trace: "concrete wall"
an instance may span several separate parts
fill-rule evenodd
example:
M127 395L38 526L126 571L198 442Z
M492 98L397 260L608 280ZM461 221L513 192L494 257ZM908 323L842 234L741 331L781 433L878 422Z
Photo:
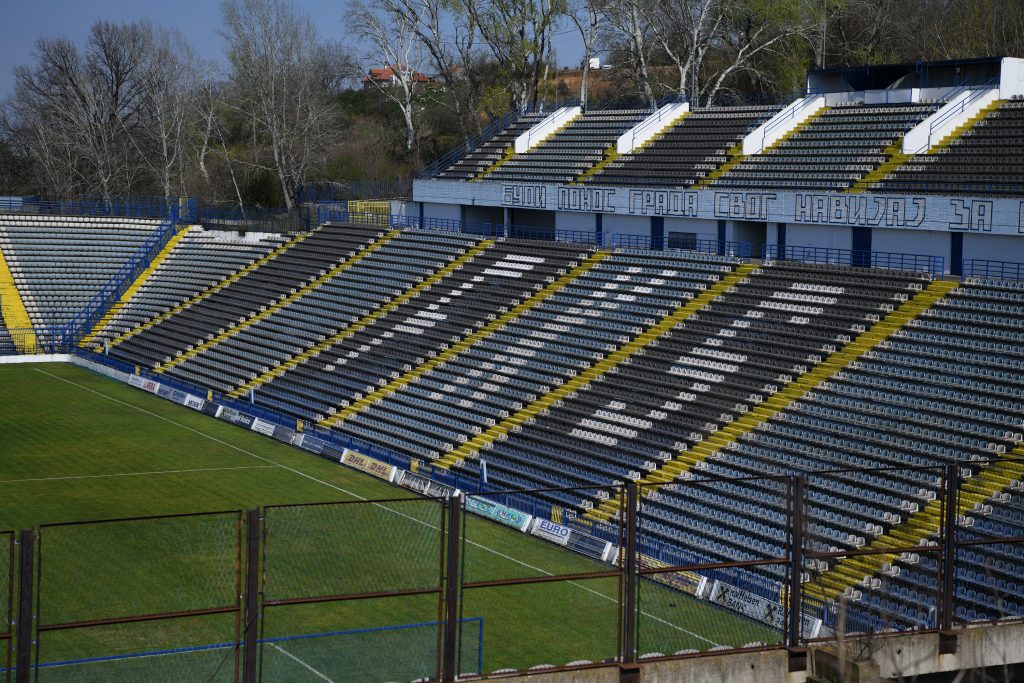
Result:
M974 234L969 233L964 235L963 254L963 259L979 259L1016 262L1024 262L1024 240L1016 237Z
M808 246L850 249L852 244L852 229L845 227L821 226L792 224L788 224L786 242L788 246Z
M556 212L555 217L555 225L557 229L564 230L595 231L596 222L596 218L595 214L589 213L563 212Z
M622 216L609 214L604 217L604 222L603 229L604 233L617 233L650 236L651 232L651 223L649 217L627 216Z
M456 220L460 220L462 206L455 204L445 204L425 202L423 209L424 218L432 218Z
M946 234L924 231L900 231L876 229L872 231L872 251L879 252L889 252L938 256L945 258L947 262L947 268L950 254L950 235Z

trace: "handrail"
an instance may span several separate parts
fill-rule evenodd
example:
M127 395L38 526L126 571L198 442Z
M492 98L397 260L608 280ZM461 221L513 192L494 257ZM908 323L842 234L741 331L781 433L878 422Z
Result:
M804 95L787 105L763 131L763 139L767 138L768 134L784 122L795 117L797 112L804 108L799 104L811 96L819 96L824 94L821 89L816 88L814 89L808 89Z
M998 79L991 79L979 88L970 88L967 86L962 86L962 90L973 90L970 94L948 110L930 124L929 131L928 144L922 149L926 149L932 146L932 135L936 129L943 125L951 118L964 112L968 106L989 92L993 88L987 87L994 84ZM957 92L953 97L957 96L961 93Z
M963 259L962 264L962 277L975 277L1002 280L1024 281L1024 263L999 261L980 259Z
M491 122L484 130L460 143L443 156L433 162L414 176L421 179L434 177L438 173L452 165L506 128L520 116L518 111L512 110L502 117Z
M945 259L941 256L892 252L882 252L797 245L764 244L762 248L762 257L765 261L784 260L862 267L868 267L907 271L926 272L934 276L942 276L945 272Z

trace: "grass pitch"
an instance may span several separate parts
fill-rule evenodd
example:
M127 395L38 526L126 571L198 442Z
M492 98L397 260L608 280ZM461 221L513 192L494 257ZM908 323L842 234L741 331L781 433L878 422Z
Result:
M0 531L58 523L314 503L410 498L411 494L368 476L70 365L0 365ZM236 598L238 526L234 515L201 518L51 527L43 529L39 623L63 623L214 607ZM265 567L267 600L436 587L443 553L438 505L419 499L390 504L326 505L268 510ZM438 594L268 607L263 618L263 666L268 680L379 680L432 674L437 631L427 626L381 632L367 629L438 621ZM482 671L611 658L618 647L618 578L599 579L464 590L463 617L462 670L476 671L482 623ZM93 626L40 633L40 663L100 658L80 665L40 669L40 679L85 680L115 676L123 678L231 680L237 651L231 646L153 654L230 642L234 639L236 615L227 613L181 619ZM779 641L780 633L651 582L641 585L640 652L664 652ZM609 567L472 515L466 523L465 574L468 581L599 572ZM346 635L299 639L295 637L338 632ZM141 653L146 656L112 660L102 658ZM395 669L398 658L409 666Z

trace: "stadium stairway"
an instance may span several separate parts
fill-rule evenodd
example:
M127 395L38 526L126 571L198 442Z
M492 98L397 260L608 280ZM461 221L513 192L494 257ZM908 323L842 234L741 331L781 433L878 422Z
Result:
M687 473L723 447L734 442L763 422L767 421L816 388L909 322L957 287L957 281L937 280L862 334L752 409L696 445L647 475L640 483L660 483L672 481ZM599 520L610 520L618 514L621 502L610 498L586 514Z
M742 143L735 148L729 151L730 160L712 172L693 188L696 189L706 189L719 179L724 176L732 169L741 163L749 157L742 154ZM787 132L777 140L760 151L756 156L763 156L770 153L782 145L795 135L809 126L829 108L822 106L803 121Z
M9 329L23 329L27 331L33 329L33 325L15 282L2 250L0 250L0 303L5 326ZM36 341L34 331L17 335L15 346L19 352L24 352L30 348L34 348Z
M879 536L861 550L883 550L891 548L894 552L869 555L860 555L842 558L831 569L824 571L805 585L805 595L821 600L837 600L863 581L897 559L905 549L930 544L930 539L939 532L942 519L943 501L938 496L917 512L910 515L905 521ZM974 510L980 510L986 501L1011 486L1014 481L1024 479L1024 441L1009 453L999 456L991 463L981 468L977 475L966 479L961 485L956 506L956 514L958 519Z
M913 156L902 152L903 138L901 137L883 151L887 159L848 188L847 193L854 194L865 193L873 184L882 180L909 160Z
M954 142L976 126L979 122L988 117L991 113L999 108L1007 100L996 99L984 107L966 121L945 136L938 142L927 150L926 154L935 154L940 152L954 143Z
M110 307L89 333L78 342L80 348L88 348L90 344L96 337L114 318L148 280L156 270L166 259L180 242L195 226L188 226L179 231L169 240L148 266L125 291L114 305Z
M578 176L575 180L570 183L572 185L578 185L583 183L589 178L597 174L606 166L616 160L619 156L614 145L605 149L602 160L597 163Z
M479 182L485 180L496 170L517 156L513 143L503 156L475 177L471 182ZM578 114L567 120L560 126L553 130L546 136L532 145L526 152L534 150L542 146L549 139L571 124L582 115Z
M726 173L735 166L743 162L746 157L742 152L742 145L737 145L727 151L728 160L710 173L693 186L693 189L704 189L718 178Z
M237 323L202 344L179 354L171 360L156 367L155 372L162 373L185 362L227 339L235 336L259 321L286 307L293 302L359 262L395 238L401 231L392 230L370 243L361 250L303 286L282 297L271 305L261 307L260 311Z
M391 311L417 296L431 287L495 244L493 240L484 239L479 242L464 253L417 284L344 329L235 389L228 394L229 397L239 397L281 375L312 357L350 337L373 323Z
M296 235L280 246L248 266L237 271L220 282L165 312L109 341L108 345L111 347L116 346L201 301L209 297L282 254L292 247L306 239L312 233L308 232L303 232ZM98 346L93 349L98 352L103 352L103 346Z
M320 426L331 427L338 425L353 415L384 398L496 332L526 312L542 303L607 258L608 252L598 251L582 263L549 284L531 297L496 318L480 329L452 345L426 362L345 407L340 411L320 422Z
M480 449L500 438L558 402L612 370L625 360L636 354L723 294L757 268L756 264L741 264L740 266L720 279L697 296L678 308L632 339L570 379L509 417L490 427L438 459L435 463L444 468L449 468L478 453Z

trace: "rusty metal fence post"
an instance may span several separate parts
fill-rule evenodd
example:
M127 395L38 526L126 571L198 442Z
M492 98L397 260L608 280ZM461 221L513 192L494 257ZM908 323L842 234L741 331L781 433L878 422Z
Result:
M804 511L806 482L803 475L796 475L791 479L791 493L790 536L791 540L789 576L790 582L787 588L788 600L787 609L788 613L786 646L790 654L790 671L804 670L806 653L802 645L802 579L804 559L804 538L805 524Z
M33 638L33 594L35 532L32 528L19 532L19 569L18 602L16 632L16 683L27 683L31 682L31 658Z
M625 493L626 500L623 508L625 516L625 547L623 568L625 572L625 585L622 609L623 637L623 650L620 661L624 664L632 664L636 662L636 645L638 601L638 553L637 548L638 518L638 490L635 481L626 482Z
M259 645L259 571L261 518L259 509L249 509L246 515L246 552L244 602L243 660L242 679L245 683L255 683L258 679Z
M944 474L943 502L940 538L942 550L941 559L941 603L939 607L940 654L954 654L956 650L956 636L952 633L954 608L957 521L957 507L960 471L958 464L950 464L945 467Z
M446 545L446 568L444 580L445 599L444 611L443 666L443 682L455 681L457 674L457 661L459 634L459 609L458 600L462 588L460 575L462 538L462 515L465 498L461 493L450 497L446 502L448 518Z

